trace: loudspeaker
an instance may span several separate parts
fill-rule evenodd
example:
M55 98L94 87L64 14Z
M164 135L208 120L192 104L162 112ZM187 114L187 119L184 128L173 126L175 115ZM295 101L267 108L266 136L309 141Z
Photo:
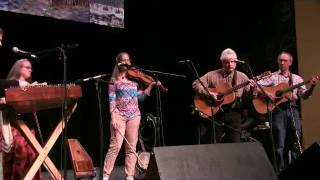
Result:
M154 148L154 153L150 160L146 175L147 179L152 180L230 180L276 180L277 177L269 160L261 144L257 143L227 143L225 144L217 144L195 145L179 146L157 147Z
M320 178L320 174L319 170L320 164L320 147L319 142L316 142L313 144L298 157L295 161L290 164L290 166L279 174L279 180L286 180L299 179L303 180L307 179L308 180L312 180L314 179L319 180Z

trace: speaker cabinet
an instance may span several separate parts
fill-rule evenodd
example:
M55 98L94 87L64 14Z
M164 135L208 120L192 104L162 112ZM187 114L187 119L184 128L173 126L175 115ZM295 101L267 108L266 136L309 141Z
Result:
M225 144L193 145L179 146L157 147L154 148L154 153L151 157L146 176L150 180L227 180L276 180L277 177L271 164L269 161L264 149L260 143L227 143Z
M320 180L320 147L319 142L317 142L312 145L299 156L295 161L290 164L290 166L279 174L279 180L290 180L294 179L309 180Z

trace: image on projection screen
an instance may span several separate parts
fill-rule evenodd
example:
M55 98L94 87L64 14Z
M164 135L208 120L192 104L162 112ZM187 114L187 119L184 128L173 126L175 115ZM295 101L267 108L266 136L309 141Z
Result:
M93 23L107 26L123 28L124 26L124 0L0 0L0 10L13 12L33 15L50 17L58 19L62 19L76 21L80 22Z

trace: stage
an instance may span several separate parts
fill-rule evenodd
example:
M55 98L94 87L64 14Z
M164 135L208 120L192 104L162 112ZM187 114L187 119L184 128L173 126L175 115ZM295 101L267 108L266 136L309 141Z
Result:
M115 167L112 173L110 180L125 180L125 177L124 166L115 166ZM75 180L74 173L72 169L68 169L67 175L67 179L70 180ZM45 179L49 179L51 178L49 174L46 172L42 172L42 178ZM100 172L99 167L96 167L96 173L97 173L96 177L93 178L93 180L98 180L99 178L99 176L98 176ZM64 170L60 171L63 176L63 171ZM82 178L85 179L90 179L88 178Z

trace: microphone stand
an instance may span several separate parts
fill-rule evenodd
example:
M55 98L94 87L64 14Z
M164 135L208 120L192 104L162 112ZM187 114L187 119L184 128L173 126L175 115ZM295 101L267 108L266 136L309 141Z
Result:
M64 179L67 179L67 143L66 145L67 137L67 119L65 113L67 110L68 105L67 102L67 56L64 48L64 44L61 45L61 46L57 48L60 52L60 60L63 60L63 79L64 95L63 106L62 110L62 114L64 119L63 126L64 128L62 134L62 140L61 144L62 144L61 152L63 156L64 177Z
M76 44L66 44L68 45L62 44L61 46L52 48L46 49L39 51L29 52L36 55L48 54L49 53L56 52L58 52L56 51L61 52L61 48L66 49L71 49L79 47L79 44L75 43Z
M162 75L171 76L183 78L187 78L185 77L187 76L183 75L170 73L158 71L153 70L141 69L143 71L148 72L154 74L158 74Z
M68 105L67 98L67 62L68 58L66 54L66 49L70 49L75 48L79 46L78 44L74 44L68 45L62 44L59 46L54 48L38 51L32 53L37 55L50 53L53 52L59 52L59 60L63 60L63 78L64 96L62 109L62 113L64 121L62 123L62 127L64 127L63 132L62 130L61 148L61 152L60 152L63 158L62 158L60 163L60 167L63 167L64 175L64 179L67 179L67 148L66 143L67 139L67 118L65 112L67 112Z
M271 141L272 149L272 159L275 171L278 173L279 170L278 167L276 159L275 148L273 132L273 122L272 110L271 112L269 107L272 103L275 107L279 108L270 98L266 93L265 91L260 84L256 83L258 88L260 89L262 93L265 98L267 105L267 110L268 118L270 129L269 137Z
M161 146L165 146L164 137L163 127L162 108L161 100L160 87L158 86L156 86L156 111L158 122L158 126L156 129L158 135L156 136L159 138L158 141L158 145ZM144 72L146 72L152 74L155 79L156 83L158 81L157 74L162 75L171 76L175 77L186 78L186 76L177 74L169 73L159 71L144 69L133 65L133 67Z
M269 134L272 146L272 159L275 171L278 172L278 167L276 159L275 151L275 147L273 135L272 120L272 111L270 111L269 107L271 104L275 106L275 107L280 109L271 99L267 94L260 84L256 83L257 86L261 91L266 101L267 105L267 111L269 124L270 128L270 132ZM253 78L253 73L251 68L249 64L244 61L243 60L243 64L245 64L248 68L250 72L251 78Z
M98 104L99 114L99 141L100 145L99 154L99 171L100 171L98 179L101 180L103 179L103 150L104 140L103 142L104 134L103 127L104 127L102 115L102 106L101 95L101 91L100 84L103 83L108 84L112 82L105 81L99 78L105 77L103 76L108 76L111 74L101 74L103 75L99 75L83 79L79 79L75 81L77 83L78 80L78 83L84 83L93 80L95 84L95 88L97 95Z
M63 61L63 81L64 93L64 97L62 111L63 119L64 117L63 126L64 128L62 132L61 148L61 152L63 159L63 163L59 164L61 165L63 164L64 179L67 179L67 133L67 118L65 112L67 112L68 105L67 98L67 61L68 59L66 53L66 49L74 48L78 47L78 44L71 45L67 45L61 44L61 46L54 48L41 51L39 51L36 53L34 54L41 54L46 53L53 52L58 50L60 53L60 55L59 59Z
M195 107L192 104L191 106L194 110L195 111L196 111L204 115L204 118L209 120L213 122L216 126L225 127L226 127L231 130L239 134L244 136L245 138L250 140L250 142L257 142L261 143L258 140L246 134L244 134L240 131L237 129L236 129L229 125L222 122L212 121L212 120L209 115L205 113L200 111Z
M100 162L99 167L100 167L99 171L100 171L98 180L102 180L103 178L103 147L104 143L103 138L104 134L103 129L104 125L102 115L102 109L101 92L100 83L110 84L112 82L102 80L100 79L95 79L95 84L97 95L98 100L99 114L99 127L100 125L99 132L100 136L99 140L100 146L100 150L99 154Z
M191 62L186 64L190 69L190 63L191 65L191 69L193 73L196 77L199 82L207 94L209 96L210 100L215 100L213 96L211 95L209 90L208 87L206 87L200 79L200 77L194 65L193 61L189 60L185 61L187 62ZM210 105L211 111L211 116L207 116L212 122L213 139L213 144L216 144L216 129L215 125L216 125L215 119L213 115L214 110L213 109L213 105ZM198 144L202 143L200 141L200 128L199 126L198 134L199 138L198 140Z

